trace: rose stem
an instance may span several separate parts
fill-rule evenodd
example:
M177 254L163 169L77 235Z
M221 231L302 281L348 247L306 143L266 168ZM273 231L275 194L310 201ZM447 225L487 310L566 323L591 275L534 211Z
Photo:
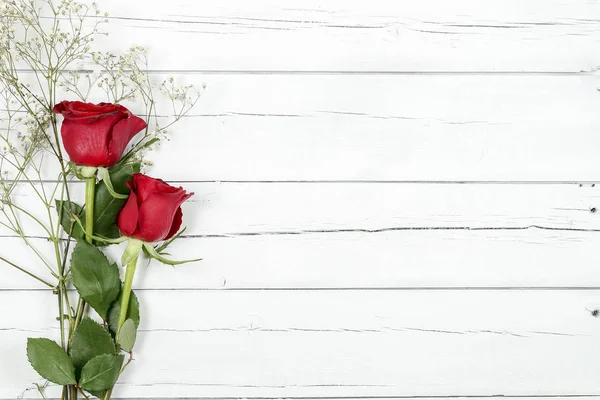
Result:
M136 256L127 266L124 281L120 305L120 310L118 322L117 327L117 335L125 322L127 318L127 314L129 306L129 302L132 289L132 284L136 269L138 256Z
M96 176L95 175L86 179L85 198L85 208L86 212L85 219L85 231L86 241L91 244L93 243L94 215L95 192L96 182ZM86 305L82 297L79 297L74 323L71 331L74 332L82 320ZM76 386L71 386L70 390L72 399L77 399L78 395Z
M86 197L85 208L86 212L85 219L86 223L85 230L86 241L91 244L94 242L92 238L94 230L94 211L95 199L96 177L94 174L94 176L86 179L85 199ZM82 319L85 309L85 303L81 297L80 297L78 302L76 316L73 331L78 326Z
M118 337L120 330L125 322L127 318L127 314L129 307L129 302L132 289L133 280L135 273L137 265L138 255L127 265L121 297L119 317L118 320L116 336ZM103 400L110 400L112 393L113 388L108 389L103 398ZM119 351L119 345L117 342L117 351Z
M96 179L95 174L94 176L86 179L86 200L85 204L86 214L86 233L86 239L88 243L92 244L92 240L94 224L94 211L95 195Z

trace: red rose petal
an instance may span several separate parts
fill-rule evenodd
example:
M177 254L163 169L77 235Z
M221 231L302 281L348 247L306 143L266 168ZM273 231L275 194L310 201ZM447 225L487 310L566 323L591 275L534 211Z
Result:
M97 166L107 166L108 157L108 146L111 134L112 128L120 119L120 115L111 115L97 120L92 123L88 123L83 120L64 119L61 129L61 135L63 140L63 144L71 160L79 165L99 167Z
M95 104L76 101L64 101L54 106L53 111L58 114L62 114L64 118L61 128L64 146L72 161L79 165L99 167L109 167L115 164L120 158L127 145L133 136L146 127L146 123L138 117L134 117L128 109L118 104L104 103Z
M133 176L133 178L135 183L136 191L139 197L142 202L155 193L169 193L184 192L182 188L179 188L171 186L159 179L156 179L143 174L137 174Z
M129 197L127 202L118 215L117 224L123 235L128 236L133 236L137 230L139 213L136 193L131 189ZM128 182L128 186L129 186L131 182Z
M109 142L108 149L108 161L106 166L110 166L118 162L128 144L135 135L147 127L146 121L136 116L132 116L128 118L120 120L113 128L112 133L112 137Z
M164 239L164 240L168 240L172 238L179 230L182 224L183 215L181 207L179 207L176 212L173 221L173 223L169 232L165 238Z

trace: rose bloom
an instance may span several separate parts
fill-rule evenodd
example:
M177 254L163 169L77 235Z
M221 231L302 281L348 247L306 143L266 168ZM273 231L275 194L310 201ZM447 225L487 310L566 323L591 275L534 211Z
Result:
M169 239L175 235L181 227L182 215L181 204L193 195L193 193L186 193L184 189L171 186L159 179L155 179L142 174L134 174L127 184L131 191L127 202L118 216L117 223L123 235L148 242L152 242Z
M135 135L147 127L146 122L133 114L126 108L118 104L104 103L94 104L77 101L64 101L55 105L53 111L58 114L62 114L64 118L61 129L61 133L64 147L70 158L76 165L95 167L109 167L118 162L128 144Z

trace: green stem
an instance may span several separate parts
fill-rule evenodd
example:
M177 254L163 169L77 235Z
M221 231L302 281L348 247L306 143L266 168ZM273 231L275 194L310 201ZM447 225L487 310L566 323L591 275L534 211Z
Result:
M86 219L85 231L86 241L91 244L93 243L94 215L95 192L96 184L96 176L94 176L86 179L85 201ZM82 297L79 297L77 308L73 325L71 331L73 334L83 318L86 304ZM76 400L78 396L77 386L70 386L70 396L71 400Z
M121 297L119 317L117 327L117 337L120 331L120 330L127 319L127 314L129 307L129 301L131 296L133 280L135 275L137 264L138 257L137 256L127 265ZM103 400L110 400L112 393L113 388L108 389L103 398ZM119 345L117 344L118 349L119 351Z
M64 303L63 303L66 290L64 283L64 278L62 264L58 263L59 277L59 284L57 290L58 303L59 315L60 335L61 347L66 350L68 346L68 341L65 340L65 334L64 311ZM62 395L63 399L68 400L67 391L66 385L63 389Z
M78 302L75 317L73 331L75 330L80 323L83 317L84 311L85 313L85 308L86 304L80 296Z
M95 176L86 179L86 200L85 204L86 214L86 226L85 224L86 232L86 239L88 243L92 244L93 240L92 238L93 234L94 222L94 210L95 194L96 180Z
M86 241L91 244L93 243L94 215L96 177L95 176L86 179L85 204L85 216L86 220L85 231ZM82 320L85 310L85 301L80 297L78 302L74 324L72 331L74 331Z
M0 257L0 261L2 261L9 265L26 274L42 283L52 289L55 289L55 285L52 284L46 281L32 273L24 269L2 257Z
M129 307L129 302L131 294L133 281L137 265L137 261L138 257L136 256L127 266L124 281L121 298L120 306L120 310L118 322L117 327L117 335L125 322L127 318L127 314Z
M112 394L113 388L109 388L106 392L102 400L110 400Z

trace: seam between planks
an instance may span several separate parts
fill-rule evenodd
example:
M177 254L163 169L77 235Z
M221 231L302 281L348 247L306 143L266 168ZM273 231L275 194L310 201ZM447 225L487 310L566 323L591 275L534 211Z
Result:
M240 232L216 234L205 234L181 235L179 239L231 238L253 236L284 236L299 235L322 234L353 233L366 233L371 234L391 232L414 231L519 231L536 230L566 232L576 232L599 233L600 229L590 228L553 227L540 225L527 225L523 226L504 227L500 226L495 227L493 226L486 227L482 226L444 226L422 227L391 227L371 229L361 228L331 229L317 229L289 231ZM26 235L26 239L40 239L47 240L48 238L44 236ZM0 238L20 238L21 236L15 234L13 235L0 235ZM69 239L59 239L66 242Z
M427 287L422 287L316 287L312 288L294 287L277 287L215 288L135 288L135 292L170 292L174 291L197 292L229 291L240 292L266 291L281 292L304 291L308 292L323 291L337 292L356 291L411 291L415 292L420 291L424 292L433 291L454 291L458 292L469 291L600 291L600 286L573 286L569 287L551 286L496 286L459 286L437 287ZM51 292L54 290L43 288L35 289L31 288L27 289L13 288L0 288L0 293L5 292ZM76 290L72 288L67 290L73 292Z
M486 76L552 76L561 77L584 76L598 76L600 70L594 69L575 71L493 71L406 71L380 70L245 70L225 69L221 70L209 69L148 69L146 72L150 74L195 74L218 75L309 75L317 76L342 75L363 75L367 76L376 75L402 76L409 75L442 76L455 76L466 75L475 76L479 75ZM89 73L94 73L93 69L67 69L60 72ZM32 73L30 69L23 68L16 71L19 73Z
M595 181L585 180L564 180L560 181L546 180L533 180L529 181L525 180L226 180L215 179L211 180L170 180L170 182L178 184L204 184L208 183L215 184L411 184L434 185L540 185L594 185L600 182L600 179ZM57 180L49 179L35 180L34 183L55 184L62 182ZM84 184L83 181L75 180L68 183L71 185ZM18 181L7 179L6 182L11 183L17 182L28 183L25 179Z
M326 396L320 397L316 396L302 397L252 397L243 397L243 399L252 400L280 400L284 399L297 400L341 400L346 399L351 400L366 399L408 399L477 399L500 399L504 398L509 399L549 399L572 398L583 398L600 397L600 394L588 394L580 395L578 394L570 395L500 395L449 395L427 396L342 396L338 397ZM165 397L157 398L153 398L153 400L240 400L240 397L185 397L169 398ZM151 400L148 398L117 398L114 400ZM0 400L13 400L15 399L0 398ZM48 398L48 400L60 400L56 398Z

